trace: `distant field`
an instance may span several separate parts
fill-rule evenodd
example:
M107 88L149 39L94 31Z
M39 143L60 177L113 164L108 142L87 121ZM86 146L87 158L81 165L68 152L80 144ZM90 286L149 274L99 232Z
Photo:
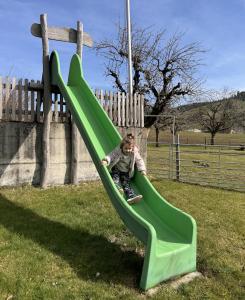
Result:
M183 131L179 133L180 139L180 143L185 144L205 144L205 138L207 144L210 144L210 134L206 133L201 133L203 132L198 133L186 131ZM218 133L215 138L215 144L234 145L236 145L245 144L245 133L237 133L231 134L223 133L225 134L219 133ZM172 135L170 131L169 130L167 131L160 131L159 140L161 142L168 143L166 144L172 143ZM149 142L155 142L155 130L151 129L148 139Z

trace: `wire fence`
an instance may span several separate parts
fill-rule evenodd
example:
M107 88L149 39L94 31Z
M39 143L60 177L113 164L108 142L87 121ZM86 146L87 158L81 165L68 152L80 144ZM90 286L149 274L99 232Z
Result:
M202 144L196 144L190 145L175 143L177 144L167 144L160 143L158 148L154 143L149 142L148 145L147 161L148 165L148 174L153 177L158 179L165 178L178 181L216 187L240 191L245 193L245 149L241 146L217 145L214 146Z

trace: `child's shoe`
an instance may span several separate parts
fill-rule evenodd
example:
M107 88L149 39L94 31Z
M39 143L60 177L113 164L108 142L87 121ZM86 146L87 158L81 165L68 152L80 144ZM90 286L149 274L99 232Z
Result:
M143 197L142 195L139 195L135 196L131 198L127 199L127 202L130 204L134 204L140 202Z

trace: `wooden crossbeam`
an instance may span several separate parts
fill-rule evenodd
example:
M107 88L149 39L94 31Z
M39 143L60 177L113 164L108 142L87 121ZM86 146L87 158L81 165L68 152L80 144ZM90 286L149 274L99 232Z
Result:
M53 40L62 41L64 42L77 43L77 30L70 28L49 27L48 27L48 39ZM41 29L41 25L37 23L33 23L31 27L31 32L33 36L41 38L42 36ZM83 32L83 43L85 46L92 47L93 45L93 41L89 34L85 32Z

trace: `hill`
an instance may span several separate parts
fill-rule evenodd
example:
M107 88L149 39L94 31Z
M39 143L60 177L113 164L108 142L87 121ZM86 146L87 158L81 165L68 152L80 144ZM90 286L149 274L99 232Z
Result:
M200 109L204 109L208 106L208 102L195 102L197 103L188 104L179 106L177 109L181 118L185 121L183 126L185 130L195 129L201 129L201 127L199 123L198 122L198 117L197 117ZM234 120L234 124L232 128L232 130L239 132L244 132L245 130L245 92L239 92L234 96L228 99L231 104ZM227 99L223 100L220 101L227 101Z

